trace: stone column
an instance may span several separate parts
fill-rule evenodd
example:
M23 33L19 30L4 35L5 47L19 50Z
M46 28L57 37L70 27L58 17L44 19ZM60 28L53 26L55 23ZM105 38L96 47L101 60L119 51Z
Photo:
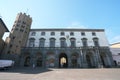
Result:
M23 67L24 65L25 60L23 55L21 53L20 58L20 67Z
M42 64L43 68L47 68L46 63L46 59L47 55L45 49L42 53L42 60L43 58Z
M83 61L83 67L86 68L87 66L86 54L86 50L82 50L83 56L82 55Z
M70 51L67 51L67 55L68 61L68 68L71 68L71 56Z
M78 66L76 67L80 68L81 66L80 54L77 59L77 64Z
M77 67L81 68L82 66L82 51L80 49L79 53L78 62L79 66Z
M31 51L33 52L30 54L30 65L32 68L34 64L35 66L35 51Z
M55 52L55 67L58 68L59 68L59 54L57 50Z
M110 67L116 66L115 65L113 59L112 54L108 48L108 52L107 52L110 62Z
M101 60L99 49L96 49L97 56L98 60L98 66L99 68L103 66L103 64Z
M81 48L80 51L80 60L81 64L80 67L83 67L83 53Z
M68 68L71 68L71 59L69 54L68 59Z
M97 53L94 52L93 54L94 66L94 67L98 67L98 62L99 64L98 60Z
M98 50L95 49L94 55L95 61L95 67L99 67L100 64L99 57L98 53L99 55Z
M110 67L111 65L111 63L110 58L108 54L106 54L107 63L107 67Z

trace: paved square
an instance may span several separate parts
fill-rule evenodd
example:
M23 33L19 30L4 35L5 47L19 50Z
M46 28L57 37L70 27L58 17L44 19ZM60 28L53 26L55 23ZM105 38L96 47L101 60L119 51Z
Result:
M94 69L48 69L34 68L36 69L28 68L14 68L16 69L2 70L0 72L0 80L120 80L120 69L118 68L110 68Z

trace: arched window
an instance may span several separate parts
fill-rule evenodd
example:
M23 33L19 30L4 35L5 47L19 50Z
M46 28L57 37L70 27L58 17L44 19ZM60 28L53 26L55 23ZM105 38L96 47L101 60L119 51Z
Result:
M71 47L76 47L76 39L75 38L71 38L70 40L71 44Z
M64 38L60 38L60 43L61 47L66 47L67 46L66 43L66 39Z
M44 47L45 43L45 39L44 38L40 38L39 41L39 47Z
M50 47L55 47L55 38L50 38Z
M98 38L93 38L94 46L99 46Z
M29 56L25 58L24 66L30 66L30 57Z
M36 32L32 32L31 35L31 36L35 36L36 34Z
M82 38L81 41L82 39L82 43L84 47L88 46L87 42L87 38Z
M29 41L29 47L34 47L35 45L35 39L34 38L30 38Z

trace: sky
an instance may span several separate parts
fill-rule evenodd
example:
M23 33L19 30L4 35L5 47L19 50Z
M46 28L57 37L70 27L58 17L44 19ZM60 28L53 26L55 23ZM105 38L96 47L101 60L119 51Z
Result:
M37 28L35 29L42 28L77 28L81 29L85 28L90 29L105 29L106 36L110 44L120 42L120 0L0 0L0 15L8 28L11 32L11 30L17 14L21 12L31 16L33 21L31 27L32 28ZM4 39L8 36L8 32L4 35Z

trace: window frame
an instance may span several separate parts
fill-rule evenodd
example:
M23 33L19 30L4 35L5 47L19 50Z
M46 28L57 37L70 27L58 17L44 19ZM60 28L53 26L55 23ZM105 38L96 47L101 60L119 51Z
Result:
M86 35L85 32L81 32L81 36L85 36Z
M45 36L45 32L43 32L45 31L41 32L41 36Z
M55 32L51 32L51 36L54 36L55 34Z

